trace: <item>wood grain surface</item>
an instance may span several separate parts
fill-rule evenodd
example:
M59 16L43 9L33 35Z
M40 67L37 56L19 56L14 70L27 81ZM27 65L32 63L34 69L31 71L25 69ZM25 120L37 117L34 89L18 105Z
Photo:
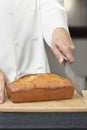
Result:
M7 99L6 100L3 104L0 104L0 112L87 112L87 90L83 90L84 97L81 97L75 92L74 91L74 95L72 99L65 100L49 101L38 102L26 103L13 103Z

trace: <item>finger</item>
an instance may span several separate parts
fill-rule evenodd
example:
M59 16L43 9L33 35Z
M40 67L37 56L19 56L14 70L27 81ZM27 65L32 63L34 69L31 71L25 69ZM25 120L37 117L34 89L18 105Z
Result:
M0 87L0 103L3 103L4 101L4 88L6 87ZM2 89L1 90L1 88L2 88Z
M60 49L62 46L61 45L64 43L65 46L69 46L72 52L75 51L75 46L71 38L71 36L67 37L69 38L65 37L65 40L64 38L61 44L60 45Z
M73 63L74 62L74 58L71 52L67 52L65 55L70 63Z
M1 92L0 90L0 103L3 103L4 101L4 92Z
M72 40L71 36L69 36L70 41L67 43L70 43L70 47L72 51L75 51L75 46Z
M71 40L70 44L70 48L72 52L74 52L76 48L75 47L75 46Z
M4 78L2 74L0 74L0 103L3 103L4 101L4 94L5 88L4 85L5 87L5 82Z
M4 101L5 91L5 87L4 86L0 86L0 103L3 103Z
M72 51L73 52L74 52L76 48L74 47L76 46L72 45L70 47Z
M65 45L67 46L63 46L61 50L64 56L67 57L67 58L70 63L74 62L73 52L70 47L69 45Z
M63 64L64 60L63 55L56 45L52 47L52 50L54 54L61 64Z

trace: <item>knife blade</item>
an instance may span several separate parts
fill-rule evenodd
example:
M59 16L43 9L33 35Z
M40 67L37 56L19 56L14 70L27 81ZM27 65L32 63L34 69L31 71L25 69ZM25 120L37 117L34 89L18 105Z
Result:
M78 81L77 77L74 72L69 62L67 61L65 61L64 67L66 75L70 80L74 87L77 93L82 97L83 97L83 94L81 89L81 85Z

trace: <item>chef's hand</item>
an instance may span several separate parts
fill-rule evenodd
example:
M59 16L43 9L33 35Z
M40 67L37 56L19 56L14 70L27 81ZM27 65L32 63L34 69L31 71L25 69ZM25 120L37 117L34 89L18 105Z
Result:
M5 98L5 89L6 85L10 82L9 81L7 77L1 69L0 70L0 103L3 103Z
M61 64L65 63L64 62L64 58L63 56L64 54L66 58L67 56L67 60L68 59L70 63L74 62L73 51L74 53L75 47L70 36L70 35L65 29L61 28L56 28L58 29L55 29L53 33L52 38L51 48L54 54Z

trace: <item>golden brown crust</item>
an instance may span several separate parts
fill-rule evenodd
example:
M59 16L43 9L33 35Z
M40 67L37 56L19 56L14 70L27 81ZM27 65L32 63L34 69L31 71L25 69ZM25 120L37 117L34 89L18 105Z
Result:
M8 97L11 101L16 102L26 102L35 101L50 100L65 99L72 98L74 90L74 88L69 80L60 76L56 74L53 74L48 73L44 74L33 74L27 75L9 84L8 83L7 89Z

